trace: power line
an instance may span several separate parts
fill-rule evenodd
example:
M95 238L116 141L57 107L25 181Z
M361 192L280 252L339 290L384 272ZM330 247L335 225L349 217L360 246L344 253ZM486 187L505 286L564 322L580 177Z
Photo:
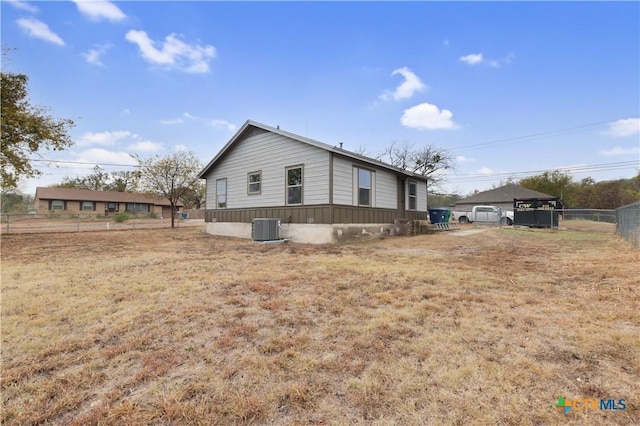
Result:
M480 143L462 146L449 149L449 151L456 151L469 149L473 149L490 145L505 144L503 143L521 141L529 139L533 139L551 135L556 136L562 136L584 132L588 127L600 126L604 124L609 124L619 120L620 119L615 120L610 120L580 125L556 130L536 133L522 136L513 137Z
M562 167L549 169L515 172L499 172L486 174L480 173L461 174L448 177L447 181L451 183L461 183L487 181L505 178L520 178L538 175L542 173L555 171L557 170L569 173L586 173L608 171L619 170L640 169L640 161L626 161L624 162L606 163L602 164Z
M95 162L87 162L67 160L62 160L40 159L36 159L30 158L29 161L33 161L45 163L58 163L87 165L102 166L130 167L139 167L138 165L128 164L103 163Z

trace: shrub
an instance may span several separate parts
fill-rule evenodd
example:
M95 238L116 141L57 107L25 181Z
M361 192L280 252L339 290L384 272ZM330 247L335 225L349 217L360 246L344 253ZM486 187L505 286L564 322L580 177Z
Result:
M148 214L148 218L152 219L156 219L158 217L156 213L154 212L149 212Z
M120 223L126 221L129 219L129 215L125 212L119 212L114 215L114 221Z

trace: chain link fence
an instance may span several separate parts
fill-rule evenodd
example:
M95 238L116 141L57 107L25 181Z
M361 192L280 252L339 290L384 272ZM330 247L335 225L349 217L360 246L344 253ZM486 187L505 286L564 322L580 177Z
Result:
M155 229L171 227L171 218L158 218L146 213L127 212L106 216L91 214L1 214L0 219L0 234L29 233L47 233L122 230L137 229ZM178 215L175 220L175 227L204 225L204 219L186 219L182 215Z
M616 234L622 237L626 240L632 243L635 248L640 248L640 201L638 202L621 207L615 210L617 218Z

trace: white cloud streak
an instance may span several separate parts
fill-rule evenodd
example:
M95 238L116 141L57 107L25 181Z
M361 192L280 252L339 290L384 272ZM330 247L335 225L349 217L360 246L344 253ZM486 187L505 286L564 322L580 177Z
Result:
M501 59L488 59L484 57L483 53L479 53L475 54L470 54L459 57L459 60L471 66L479 64L485 64L491 67L495 68L499 68L504 65L507 65L511 63L515 57L515 53L510 53Z
M26 2L17 0L3 0L7 3L18 9L23 10L30 13L36 13L39 11L38 7L32 5Z
M97 46L95 49L91 49L81 55L85 58L88 63L98 66L104 66L100 59L106 52L110 47L109 45L105 45L101 46Z
M225 120L215 119L210 121L210 125L215 128L221 128L226 129L230 131L232 131L236 130L236 125L232 124Z
M97 164L101 164L108 163L115 164L130 165L134 163L134 161L129 153L122 151L111 151L101 148L90 148L79 153L77 161L84 162L94 162Z
M608 150L600 150L599 153L604 156L618 156L638 154L640 153L640 148L638 147L625 148L618 146Z
M469 65L475 65L479 63L483 62L483 56L482 52L477 54L470 54L463 56L460 57L459 60L468 64Z
M169 34L162 43L150 39L145 31L131 30L126 34L125 39L130 42L137 45L143 58L149 63L172 69L177 69L189 73L206 73L210 71L209 64L210 60L215 57L216 49L210 45L201 46L196 44L189 44L179 39L177 34ZM156 45L160 46L158 49Z
M153 152L162 150L163 144L150 141L140 141L130 145L130 149L135 151L142 152Z
M128 131L117 131L111 132L108 131L104 132L85 132L81 137L76 143L76 145L81 146L100 145L111 146L115 144L119 141L128 138L137 136Z
M430 104L425 102L405 110L401 119L401 123L406 127L424 130L451 129L455 129L459 126L452 121L452 112L446 109L440 110L436 105Z
M106 20L116 22L126 19L126 15L115 5L108 1L98 1L90 0L92 1L80 0L72 0L76 5L80 13L82 14L91 20L96 21Z
M16 22L25 33L31 37L36 38L59 45L64 46L65 44L61 37L48 28L47 24L34 18L19 18Z
M407 99L413 96L417 92L425 91L427 87L408 67L403 67L393 71L390 76L399 75L404 76L404 81L392 92L387 90L379 96L380 99L385 101L393 99L397 101L403 99Z
M640 118L628 118L615 121L609 124L609 128L604 134L611 137L624 137L629 136L640 133Z

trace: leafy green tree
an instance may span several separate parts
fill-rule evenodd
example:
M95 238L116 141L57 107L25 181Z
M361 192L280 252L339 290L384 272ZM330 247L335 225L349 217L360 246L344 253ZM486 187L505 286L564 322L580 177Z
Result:
M545 172L540 175L524 178L519 181L517 185L533 190L554 196L562 198L566 206L573 206L575 203L575 198L577 190L577 186L570 175L560 170L556 170L552 172Z
M59 184L55 184L50 186L65 188L73 188L98 191L137 192L140 175L140 171L121 171L107 172L99 166L95 166L92 173L86 176L73 178L67 177L63 178L63 182Z
M74 144L67 132L75 124L69 119L56 119L49 114L49 108L31 105L27 98L27 89L28 79L27 75L8 72L3 71L1 73L1 134L0 173L2 189L16 188L18 183L21 179L39 176L41 172L34 167L31 161L31 157L44 150L60 151ZM3 57L7 54L7 49L3 49Z
M187 189L181 200L185 208L189 208L198 209L204 205L205 199L206 183L200 178L194 185L193 187Z
M32 196L23 193L16 189L9 189L7 190L3 190L0 194L0 204L2 213L28 213L29 210L29 206L33 204L34 200Z
M151 194L155 194L164 197L170 202L172 214L171 217L171 226L174 227L176 211L176 207L182 198L199 183L198 172L202 169L202 165L195 155L192 151L179 151L164 157L157 155L148 159L142 159L136 155L133 156L139 164L139 169L141 173L141 188Z

